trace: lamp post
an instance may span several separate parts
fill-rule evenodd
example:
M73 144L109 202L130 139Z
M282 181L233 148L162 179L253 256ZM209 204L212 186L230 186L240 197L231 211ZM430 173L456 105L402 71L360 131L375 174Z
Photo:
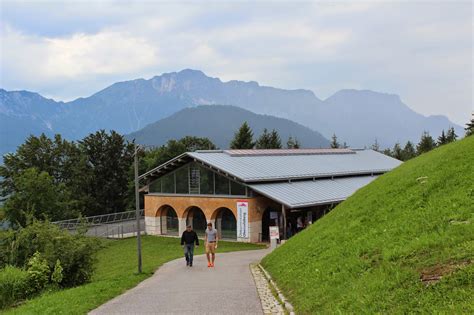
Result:
M142 264L141 245L141 241L140 218L140 212L139 191L138 168L138 154L140 147L136 144L135 143L134 162L134 169L135 191L135 202L136 210L135 208L136 213L137 241L137 246L138 268L138 273L142 273Z

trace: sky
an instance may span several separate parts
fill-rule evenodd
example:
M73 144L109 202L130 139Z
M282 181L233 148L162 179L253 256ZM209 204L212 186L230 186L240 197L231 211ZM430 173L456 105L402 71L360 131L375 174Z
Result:
M366 89L399 95L409 107L425 115L445 115L458 124L465 125L474 109L473 100L473 1L319 1L311 2L289 1L170 1L16 1L0 0L0 87L9 90L26 90L38 92L44 96L65 101L88 96L116 82L141 78L147 79L165 72L179 71L186 68L201 70L209 76L217 77L224 81L232 80L257 81L261 85L290 89L310 89L322 100L342 89Z

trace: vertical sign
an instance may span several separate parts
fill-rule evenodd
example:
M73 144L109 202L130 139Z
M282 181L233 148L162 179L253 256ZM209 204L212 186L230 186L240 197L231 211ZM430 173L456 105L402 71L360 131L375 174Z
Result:
M249 225L248 216L248 201L243 200L239 200L238 202L237 200L237 237L240 238L249 238L249 234L248 223Z

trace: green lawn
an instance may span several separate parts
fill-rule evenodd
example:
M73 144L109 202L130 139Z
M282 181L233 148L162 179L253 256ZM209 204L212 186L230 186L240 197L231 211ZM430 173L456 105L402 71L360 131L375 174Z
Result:
M106 241L106 246L98 252L97 268L91 282L78 287L50 293L46 293L17 307L6 311L6 314L84 314L136 285L141 281L150 276L160 266L166 262L183 256L183 252L179 244L179 239L162 237L146 236L142 238L143 258L143 274L136 274L137 268L136 238L113 241ZM260 245L220 241L218 253L224 252L264 248ZM199 246L195 251L197 255L203 253L203 246Z
M308 229L294 237L263 260L263 265L271 274L300 314L329 313L381 313L390 314L415 313L474 314L474 135L466 139L442 147L409 161L360 190ZM420 279L433 278L431 284Z

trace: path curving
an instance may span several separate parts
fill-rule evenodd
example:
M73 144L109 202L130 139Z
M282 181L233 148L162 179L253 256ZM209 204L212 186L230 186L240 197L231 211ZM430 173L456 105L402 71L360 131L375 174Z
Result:
M248 264L259 261L270 251L267 249L225 253L221 254L217 253L215 267L208 269L205 255L194 256L194 267L187 267L184 258L171 261L161 266L153 276L145 280L135 287L88 313L93 315L104 314L263 314L261 304L250 269Z

